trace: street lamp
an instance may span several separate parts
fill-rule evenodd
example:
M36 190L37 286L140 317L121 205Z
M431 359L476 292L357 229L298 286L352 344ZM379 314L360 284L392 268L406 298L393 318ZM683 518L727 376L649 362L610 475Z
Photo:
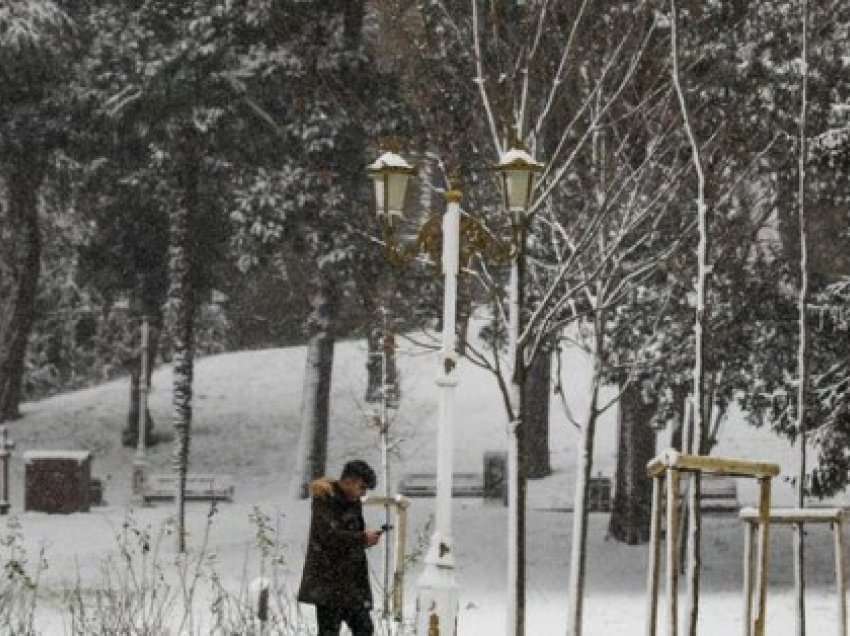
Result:
M523 344L521 340L526 248L530 205L536 182L544 167L517 143L512 148L503 153L495 169L501 175L505 207L509 210L512 216L514 244L511 256L511 269L509 299L509 344L512 363L512 375L510 387L510 401L513 418L508 427L508 509L507 610L506 629L509 636L523 634L525 621L525 585L519 583L525 580L525 538L524 525L527 487L526 474L527 457L522 426L522 397L526 373Z
M514 147L503 154L496 168L502 178L503 191L506 208L512 212L515 220L519 220L528 210L536 181L544 167L542 163L536 161L524 148Z
M429 636L436 633L446 636L455 636L457 632L458 600L451 522L453 442L455 392L458 384L455 371L457 365L456 346L456 326L457 279L460 259L460 204L463 193L453 185L445 194L447 207L442 219L442 268L445 282L442 330L441 362L436 382L440 396L438 422L435 513L435 527L425 559L423 572L418 582L416 630L417 636ZM408 180L416 171L398 154L386 152L368 168L375 190L376 212L384 223L389 244L394 217L403 218L403 206ZM420 232L420 239L430 229L427 224Z
M515 634L516 626L524 624L524 616L517 614L521 599L524 607L524 590L517 584L523 568L524 540L519 513L525 509L526 492L524 450L521 446L521 397L526 374L521 341L523 293L528 222L534 188L544 165L533 158L527 150L516 144L503 154L495 168L501 178L505 206L512 216L513 243L507 253L500 241L485 236L477 222L467 218L462 226L460 215L461 192L454 183L446 193L447 208L442 220L442 268L445 279L440 372L436 381L440 394L437 448L437 476L435 527L418 584L416 629L418 636L429 636L435 633L452 636L457 632L458 600L451 521L453 440L455 392L458 384L455 371L457 365L455 324L456 318L457 284L461 254L461 232L471 245L486 252L500 262L508 255L511 263L510 304L510 350L513 362L510 396L513 418L508 428L509 442L508 621L508 634ZM394 227L396 219L404 219L404 202L409 179L416 170L398 154L386 152L367 168L373 181L377 216L383 221L388 252L391 259L402 263L414 254L406 254L395 245ZM417 249L428 241L427 227L420 230Z
M148 317L143 315L140 322L140 353L139 358L140 362L138 416L138 428L137 447L133 462L132 482L133 502L139 506L144 506L146 502L145 495L148 463L146 459L146 431L149 388L148 384L150 327Z
M393 152L386 151L367 168L373 183L377 216L389 226L393 226L394 217L404 218L404 205L409 177L416 175L415 169L401 156Z

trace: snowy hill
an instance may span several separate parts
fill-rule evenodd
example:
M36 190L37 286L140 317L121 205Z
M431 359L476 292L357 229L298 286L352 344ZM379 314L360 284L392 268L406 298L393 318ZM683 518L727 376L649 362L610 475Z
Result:
M292 348L223 354L199 360L196 369L191 470L232 474L236 480L236 503L223 506L210 540L224 571L237 581L253 533L247 518L255 504L284 520L284 533L290 546L290 585L297 585L306 534L308 507L286 495L297 443L304 348ZM31 449L81 448L94 451L94 474L110 478L105 490L109 506L64 518L32 513L20 515L25 538L33 552L44 544L51 564L45 582L61 590L79 566L83 577L94 576L129 502L129 472L133 451L120 447L120 432L126 417L128 386L126 379L23 406L24 418L10 425L10 435L17 443L12 473L13 510L21 510L23 474L20 452ZM557 402L552 402L552 477L531 484L529 507L529 634L544 636L563 633L571 516L551 509L568 507L572 500L574 456L577 434ZM504 591L505 508L474 500L456 500L454 517L462 601L461 634L473 636L502 633ZM623 546L606 540L607 514L591 515L587 603L588 633L632 635L643 620L646 548ZM435 354L407 347L399 355L403 399L393 427L400 453L393 470L395 480L405 471L433 470L436 415ZM336 473L344 460L356 455L378 462L378 433L367 426L367 409L362 400L365 383L366 344L352 341L338 343L335 357L329 472ZM734 516L707 517L703 585L707 635L739 632L742 531ZM486 372L463 362L460 374L455 470L480 471L484 451L505 448L505 418L497 388ZM783 440L748 426L733 412L717 453L780 461L786 473L793 474L795 454ZM831 545L825 530L810 531L811 628L832 626ZM770 634L791 634L790 571L790 534L779 529L773 535L773 590L768 611ZM586 408L587 361L575 351L565 359L564 382L572 412L579 418ZM614 473L616 413L612 409L600 422L594 472ZM159 430L169 430L171 369L164 367L155 372L151 406ZM431 499L414 500L410 540L414 542L433 510ZM190 545L201 532L208 508L200 503L189 507ZM161 444L149 453L155 470L169 468L171 444ZM171 507L166 504L135 513L154 525L171 514ZM777 481L778 502L792 503L790 488ZM742 481L739 491L744 502L752 500L753 489ZM407 603L413 607L415 575L408 577Z
M305 349L300 347L221 354L196 361L191 471L217 471L232 474L248 493L277 492L289 480L298 437L300 401ZM23 405L24 418L8 427L19 451L31 449L84 449L93 451L95 474L109 478L106 497L115 503L128 502L129 482L128 462L134 451L120 447L120 430L125 425L129 391L127 379ZM434 384L437 366L436 354L402 345L398 362L402 383L401 406L394 418L393 435L399 440L395 471L434 470L437 394ZM344 341L336 346L332 399L329 471L334 474L346 459L356 455L378 462L378 432L368 426L370 405L364 403L366 349L363 341ZM506 448L505 416L501 397L490 373L463 361L459 370L455 470L480 472L484 451ZM530 486L532 507L570 507L578 432L566 417L559 399L552 398L551 448L554 476ZM794 475L797 456L784 440L767 431L751 428L734 409L723 426L717 455L755 457L781 463L784 474ZM580 419L586 412L590 364L580 351L566 351L563 372L566 396L573 416ZM598 428L594 471L612 476L616 460L616 407L603 415ZM154 373L150 405L158 431L170 431L171 367L162 367ZM163 442L148 453L155 470L169 468L171 445ZM778 481L774 501L791 506L793 500L792 488ZM741 498L752 502L755 488L742 482ZM23 476L20 461L13 466L15 479ZM658 445L665 447L669 433L660 432ZM601 397L606 401L614 394L609 391Z

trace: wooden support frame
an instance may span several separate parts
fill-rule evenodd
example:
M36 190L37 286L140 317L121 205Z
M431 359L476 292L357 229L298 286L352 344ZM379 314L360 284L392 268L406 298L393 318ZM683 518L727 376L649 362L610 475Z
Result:
M662 491L663 483L661 477L654 477L653 482L650 528L650 551L647 576L648 604L646 635L651 636L655 634L657 618L660 557L661 553L660 546L660 534L662 519Z
M833 537L837 606L837 632L839 636L848 636L847 601L846 602L847 578L843 532L847 514L842 508L776 508L768 511L769 524L794 526L795 532L802 532L806 524L830 524ZM752 536L760 519L759 511L752 508L744 508L739 515L744 524L746 536ZM744 596L745 621L751 614L753 589L751 581L745 577ZM754 565L752 552L745 549L744 560L744 572L751 571ZM745 629L744 636L752 636L752 632ZM795 577L796 581L802 581L802 572L801 576ZM795 561L795 568L799 566Z
M745 579L750 599L745 607L747 616L745 631L746 636L764 636L766 609L766 594L769 563L769 519L772 478L779 474L780 466L771 463L683 454L669 448L648 463L647 472L653 481L649 563L647 579L648 595L648 611L645 636L656 636L657 628L662 511L662 505L666 504L664 535L666 544L666 560L665 564L667 615L667 636L678 636L678 599L679 553L677 546L680 510L680 480L682 473L719 475L732 477L757 479L759 483L759 505L749 532L745 537L745 549L748 567L756 563L756 568L745 571ZM753 616L751 587L756 588L757 605ZM757 529L758 533L757 551L753 559L753 545ZM694 480L697 488L700 480Z
M390 506L395 510L396 520L394 551L395 560L393 576L392 604L393 614L393 620L398 623L402 623L404 616L404 588L406 541L407 531L407 510L411 503L409 499L401 494L394 497L369 497L362 503L375 507L383 507Z

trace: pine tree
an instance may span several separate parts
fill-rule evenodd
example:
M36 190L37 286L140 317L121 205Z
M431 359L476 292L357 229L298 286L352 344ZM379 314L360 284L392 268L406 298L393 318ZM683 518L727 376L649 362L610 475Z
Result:
M77 40L73 21L60 4L46 0L9 0L0 14L0 66L3 70L0 123L0 178L3 186L5 203L0 209L4 240L0 250L0 295L4 300L0 313L0 421L18 417L25 357L34 321L37 290L41 270L42 230L39 218L39 193L55 151L62 145L72 96L65 90L65 82L74 67Z

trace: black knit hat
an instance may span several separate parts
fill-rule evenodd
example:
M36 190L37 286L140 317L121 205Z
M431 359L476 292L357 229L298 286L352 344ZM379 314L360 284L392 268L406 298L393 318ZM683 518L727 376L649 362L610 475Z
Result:
M376 476L374 470L364 460L353 460L346 463L341 474L341 479L352 478L359 478L363 480L369 490L375 489L377 482Z

